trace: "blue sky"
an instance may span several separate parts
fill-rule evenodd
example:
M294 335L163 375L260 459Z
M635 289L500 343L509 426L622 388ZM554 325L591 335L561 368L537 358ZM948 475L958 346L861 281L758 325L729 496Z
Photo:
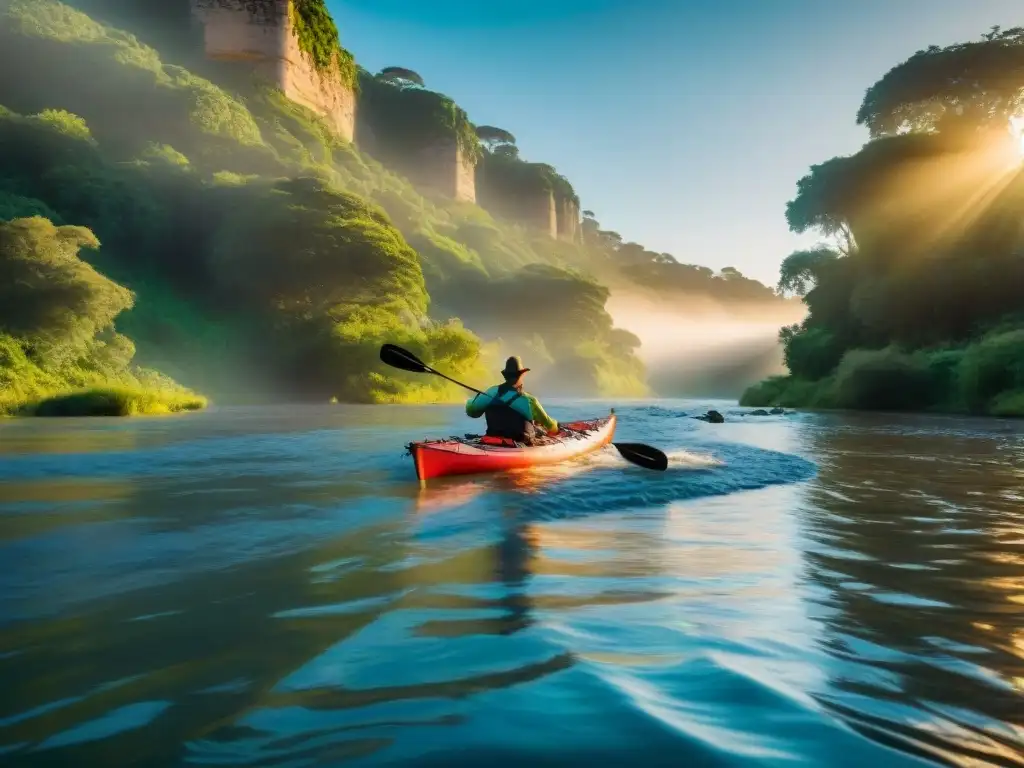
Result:
M893 66L923 47L976 38L994 24L1010 27L1024 22L1020 0L552 0L328 0L344 43L371 72L392 64L415 69L430 87L452 96L477 124L497 125L515 133L523 158L550 163L573 182L585 208L593 209L602 225L653 250L673 253L679 260L719 268L733 265L752 277L774 284L779 262L792 250L817 239L789 234L784 217L784 205L811 164L858 150L868 136L854 121L864 90Z

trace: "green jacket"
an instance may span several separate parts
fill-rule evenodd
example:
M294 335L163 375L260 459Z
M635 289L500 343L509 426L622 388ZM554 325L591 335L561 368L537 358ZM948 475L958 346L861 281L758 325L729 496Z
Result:
M505 394L501 399L510 403L510 406L524 417L545 429L549 434L557 432L559 428L558 422L549 416L535 397L524 391L515 398L516 392L512 391ZM486 391L487 398L477 394L466 402L466 412L469 417L476 418L483 416L486 409L491 402L491 398L497 398L499 386L493 386Z

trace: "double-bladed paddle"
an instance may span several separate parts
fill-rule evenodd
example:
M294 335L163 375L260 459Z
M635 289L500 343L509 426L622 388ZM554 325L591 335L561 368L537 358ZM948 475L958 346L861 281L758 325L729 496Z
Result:
M452 383L486 397L486 393L456 380L427 365L409 351L391 344L386 344L381 347L380 354L381 361L394 368L414 373L426 373L436 375ZM638 443L612 443L623 458L638 466L657 471L666 471L669 461L665 453L653 447ZM498 404L507 405L498 399Z

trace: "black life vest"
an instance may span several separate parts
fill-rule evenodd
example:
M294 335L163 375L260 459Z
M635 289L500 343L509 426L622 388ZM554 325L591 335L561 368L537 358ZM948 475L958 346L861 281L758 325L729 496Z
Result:
M498 437L514 440L520 442L529 442L534 438L535 434L533 422L525 417L516 410L510 407L492 402L484 411L487 427L487 436ZM499 397L517 389L513 385L503 384L496 389ZM505 402L509 404L523 396L518 391L516 395Z

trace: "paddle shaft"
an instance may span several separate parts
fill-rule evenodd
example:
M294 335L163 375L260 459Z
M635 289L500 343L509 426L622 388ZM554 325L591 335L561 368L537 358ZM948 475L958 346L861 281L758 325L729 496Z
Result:
M491 397L484 392L473 387L458 381L428 366L424 365L424 368L428 371L455 384L484 397ZM494 402L495 398L489 398ZM498 400L499 403L503 403L503 401Z

